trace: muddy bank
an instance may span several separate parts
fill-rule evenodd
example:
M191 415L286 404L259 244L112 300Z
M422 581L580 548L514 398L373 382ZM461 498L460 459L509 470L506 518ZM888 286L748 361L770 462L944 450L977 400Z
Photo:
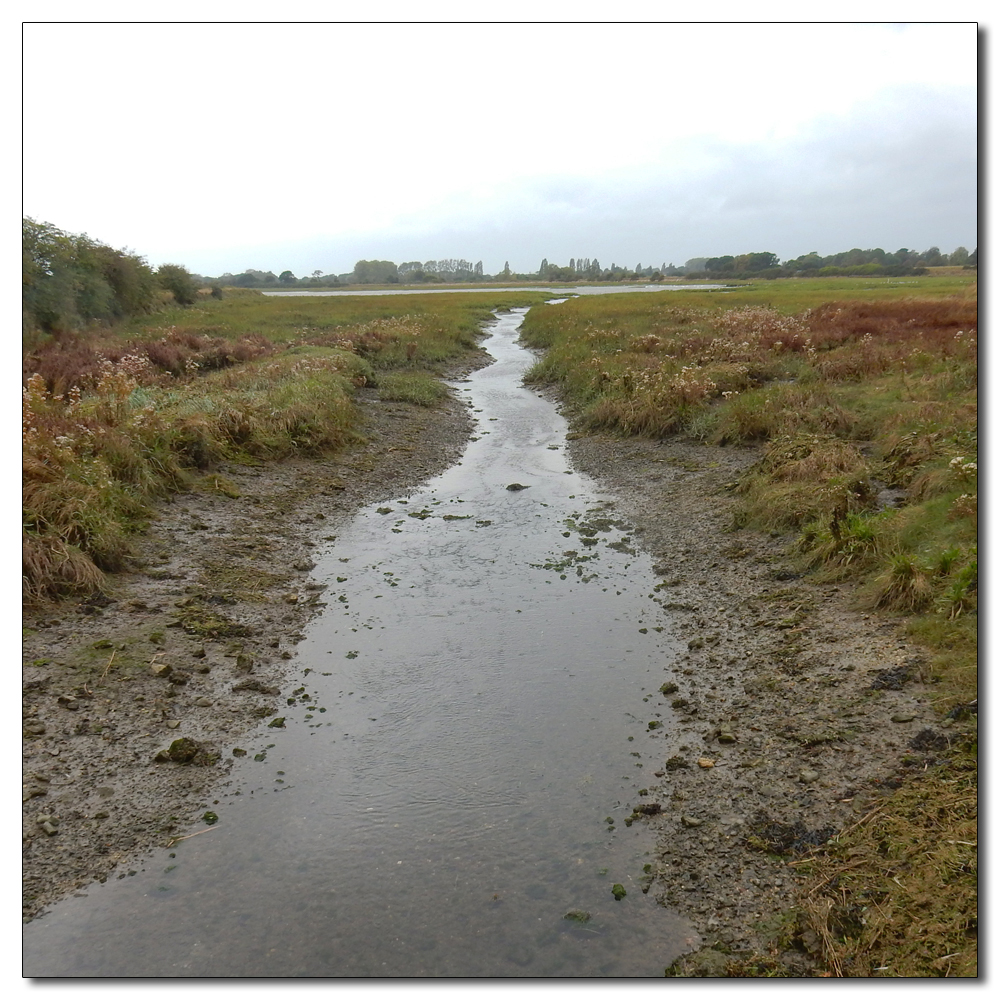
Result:
M25 864L27 917L96 878L125 878L142 850L206 828L229 765L251 726L282 714L285 677L306 621L321 607L325 595L308 584L312 551L361 505L399 495L454 462L471 431L466 405L453 401L436 412L380 401L372 391L361 399L369 421L370 445L334 459L254 468L229 465L201 489L164 506L141 545L141 566L115 579L111 600L70 603L33 616L25 643ZM797 875L774 850L808 843L861 819L908 768L919 767L933 755L918 749L943 737L921 682L922 654L905 642L892 622L851 611L849 590L798 579L784 554L790 539L728 532L732 499L725 487L756 457L752 451L583 436L570 443L574 463L615 493L639 540L657 559L663 622L685 640L686 651L663 665L663 691L649 695L650 710L662 716L662 765L641 805L653 807L635 818L661 833L650 893L695 922L703 945L738 951L767 949L770 929L795 900ZM793 968L808 970L808 952L788 956ZM181 737L173 759L156 762Z
M435 410L379 400L377 390L359 391L368 444L332 458L253 467L230 464L215 470L195 492L178 495L158 509L147 533L138 540L134 570L109 578L108 596L32 609L23 618L23 833L24 919L38 915L46 906L93 881L127 877L131 861L147 849L203 828L244 734L264 719L280 715L284 679L307 620L323 606L323 591L308 583L312 550L363 505L404 493L456 462L473 428L466 403L453 398ZM466 366L467 372L490 361L484 353Z
M664 687L657 700L673 721L663 727L662 766L649 796L662 804L662 812L645 820L658 829L659 853L652 890L661 902L689 917L701 933L703 951L682 966L681 974L720 975L731 953L765 953L786 946L781 957L792 974L808 975L819 942L796 934L783 915L796 904L800 880L793 862L805 850L864 818L908 774L921 770L947 750L950 732L934 712L925 652L908 642L898 622L856 610L851 585L825 585L799 577L787 557L792 536L772 537L749 531L730 532L734 499L726 487L757 457L752 449L723 449L676 441L655 442L582 436L570 443L574 463L617 494L643 545L655 556L661 581L657 598L687 644L687 651L664 668Z

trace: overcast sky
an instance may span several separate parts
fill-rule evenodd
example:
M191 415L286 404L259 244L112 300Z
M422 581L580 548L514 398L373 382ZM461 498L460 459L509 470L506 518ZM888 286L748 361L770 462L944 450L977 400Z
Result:
M144 255L151 263L178 262L205 276L246 269L345 272L361 257L399 261L462 257L494 274L507 260L515 271L536 271L542 258L565 265L570 257L597 257L603 265L681 263L692 257L767 250L786 257L861 247L928 249L976 246L976 27L973 23L901 25L803 24L108 24L28 23L24 33L24 214Z

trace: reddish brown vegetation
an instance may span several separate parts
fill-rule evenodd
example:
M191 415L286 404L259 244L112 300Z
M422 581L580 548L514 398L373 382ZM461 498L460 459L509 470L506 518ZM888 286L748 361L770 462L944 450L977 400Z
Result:
M803 316L811 332L813 344L817 349L829 349L862 339L867 335L883 344L919 341L924 349L938 348L943 353L950 353L956 333L975 334L978 328L978 311L976 300L941 299L906 299L868 302L858 301L832 302L810 310Z
M245 335L235 339L208 336L171 327L158 339L127 340L80 335L65 336L50 342L23 357L22 368L24 382L35 372L40 373L51 393L64 393L74 386L86 387L94 384L100 379L102 362L110 361L116 364L128 356L148 359L152 373L178 376L198 370L221 369L273 353L274 346L261 335Z

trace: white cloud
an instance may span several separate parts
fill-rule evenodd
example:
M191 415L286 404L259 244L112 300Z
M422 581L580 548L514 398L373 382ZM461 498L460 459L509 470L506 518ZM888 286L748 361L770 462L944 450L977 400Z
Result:
M29 24L25 33L25 212L61 227L208 273L245 267L327 267L309 256L327 246L332 268L347 269L357 256L433 257L461 255L500 259L522 252L525 267L564 252L649 256L656 246L718 241L774 242L766 225L778 218L813 245L879 220L893 230L885 210L863 216L894 171L902 180L891 193L921 233L943 214L935 203L956 207L955 186L974 143L975 25L729 24L63 24ZM949 101L956 130L939 123L941 101ZM928 120L956 149L928 142ZM828 205L807 203L819 189Z

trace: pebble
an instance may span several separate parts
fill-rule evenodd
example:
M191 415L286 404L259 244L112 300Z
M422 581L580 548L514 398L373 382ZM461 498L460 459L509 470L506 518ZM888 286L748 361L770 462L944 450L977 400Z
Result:
M809 769L804 769L799 772L798 778L801 783L810 783L814 782L819 778L819 774L817 771Z
M688 815L682 815L681 820L682 823L685 827L692 828L700 827L705 821Z
M916 718L915 713L896 713L891 716L891 721L894 723L904 723L912 721Z
M155 663L151 665L150 670L151 674L156 677L163 678L168 677L172 672L172 666L165 663Z
M203 696L196 699L194 703L196 706L203 707L211 707L213 703L209 698Z
M170 719L172 720L166 720L166 724L167 728L172 729L177 729L180 725L180 720Z

